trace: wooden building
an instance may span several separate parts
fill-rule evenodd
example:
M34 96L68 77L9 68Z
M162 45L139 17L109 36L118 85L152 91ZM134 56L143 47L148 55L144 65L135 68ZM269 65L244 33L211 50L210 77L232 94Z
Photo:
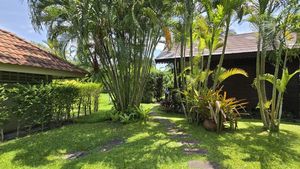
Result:
M0 83L35 83L50 82L56 78L71 78L84 77L87 72L60 58L15 35L9 32L0 29Z
M240 76L233 76L228 79L223 83L224 87L223 89L227 92L229 96L238 98L239 99L246 99L249 103L247 109L251 111L255 110L258 102L257 94L255 89L252 85L254 79L256 75L256 65L257 43L257 37L256 33L245 33L247 34L230 35L228 39L223 67L227 69L232 68L239 68L243 69L248 72L249 77L247 78ZM299 74L292 78L288 85L285 95L283 108L285 112L290 112L296 117L300 118L300 78ZM180 46L175 46L171 50L167 50L162 51L160 55L155 59L156 63L168 63L175 64L178 69L180 66ZM213 53L212 58L212 64L211 69L215 68L219 61L219 58L222 52L222 48L219 48ZM295 71L300 68L299 60L293 60L288 63L289 72ZM266 64L266 72L274 73L274 67L270 64ZM188 63L190 57L189 54L191 49L187 48L185 52L186 54L185 59ZM194 56L198 55L198 51L197 44L194 44L193 54ZM267 95L271 96L271 85L267 83ZM207 57L209 52L205 49L202 56Z

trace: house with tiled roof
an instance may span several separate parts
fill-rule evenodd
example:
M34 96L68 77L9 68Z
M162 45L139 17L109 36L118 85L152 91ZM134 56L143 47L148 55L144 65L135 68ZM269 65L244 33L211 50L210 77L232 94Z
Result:
M84 77L87 72L49 52L44 50L33 44L7 31L0 29L0 83L33 83L48 82L53 79L60 78L73 78Z
M249 77L247 78L240 76L233 76L231 77L223 83L224 87L223 88L229 96L238 98L239 99L246 99L248 102L247 109L250 111L255 110L258 102L256 90L252 86L253 81L256 76L256 66L257 44L257 33L247 33L243 34L231 35L228 37L223 66L227 69L232 68L239 68L243 69L248 72ZM294 76L289 83L286 91L284 100L283 109L287 112L291 112L295 116L300 117L300 76ZM163 50L160 54L155 60L156 63L165 63L173 65L173 72L177 71L179 75L180 59L180 45L174 44L172 48ZM219 48L212 53L212 64L211 69L215 68L219 61L219 58L222 52L222 48ZM300 68L299 59L294 59L288 63L289 72L292 72ZM190 60L190 48L187 46L184 57L187 62ZM274 67L270 62L266 66L266 72L270 73L274 72ZM196 42L193 46L193 56L199 55L198 45ZM267 84L267 94L271 97L271 85ZM205 59L208 55L208 50L204 50L201 54ZM296 38L292 38L289 43L290 46L294 45ZM176 87L176 83L174 83L174 87ZM300 53L297 54L299 57ZM296 36L295 34L292 36Z

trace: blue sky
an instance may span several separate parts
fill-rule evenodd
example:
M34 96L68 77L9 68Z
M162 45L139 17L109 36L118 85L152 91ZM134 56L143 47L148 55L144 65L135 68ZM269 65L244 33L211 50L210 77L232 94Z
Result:
M42 33L35 32L31 24L29 13L29 9L26 0L0 0L1 1L0 10L0 29L3 29L13 33L29 41L41 42L45 40L46 40L46 32L40 32Z
M3 29L13 33L29 41L42 42L46 40L46 33L47 32L43 31L39 33L34 31L34 30L31 24L29 13L29 9L26 0L0 0L1 1L0 10L0 29ZM243 33L252 32L253 30L249 24L245 23L241 25L234 23L231 27L238 33Z

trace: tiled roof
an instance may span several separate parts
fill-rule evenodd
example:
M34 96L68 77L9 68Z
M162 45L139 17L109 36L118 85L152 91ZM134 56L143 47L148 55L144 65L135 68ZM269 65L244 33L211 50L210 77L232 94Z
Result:
M18 65L25 66L29 66L47 69L63 71L70 72L76 74L86 74L86 71L77 67L66 61L46 51L41 49L35 45L24 40L9 32L0 29L0 63Z
M226 55L244 53L249 53L256 52L257 50L257 35L256 31L251 33L240 34L232 35L228 36L226 49L225 52ZM168 60L176 58L180 58L180 45L174 45L172 49L170 50L166 49L161 52L159 56L154 60L157 62L165 62ZM199 52L197 43L196 42L193 46L193 54L194 56L198 55ZM222 51L222 47L214 51L212 55L221 55ZM185 56L189 58L190 52L189 54L191 48L187 47L185 52ZM203 53L202 52L202 56L208 56L208 50L205 49Z

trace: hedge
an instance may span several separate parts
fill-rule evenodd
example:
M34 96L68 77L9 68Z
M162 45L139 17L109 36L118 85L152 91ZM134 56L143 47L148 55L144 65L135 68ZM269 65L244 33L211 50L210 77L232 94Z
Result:
M30 132L32 127L40 126L43 131L45 125L53 123L61 126L63 122L71 119L75 116L74 112L77 111L77 117L79 117L82 112L86 115L88 110L92 114L92 105L94 106L93 111L98 111L98 101L100 92L102 88L101 84L91 83L85 83L74 81L66 81L62 82L57 82L50 84L33 85L9 84L4 84L0 85L0 122L1 140L3 140L4 127L12 118L16 119L16 124L17 138L21 128L27 128ZM80 108L83 107L83 110Z

